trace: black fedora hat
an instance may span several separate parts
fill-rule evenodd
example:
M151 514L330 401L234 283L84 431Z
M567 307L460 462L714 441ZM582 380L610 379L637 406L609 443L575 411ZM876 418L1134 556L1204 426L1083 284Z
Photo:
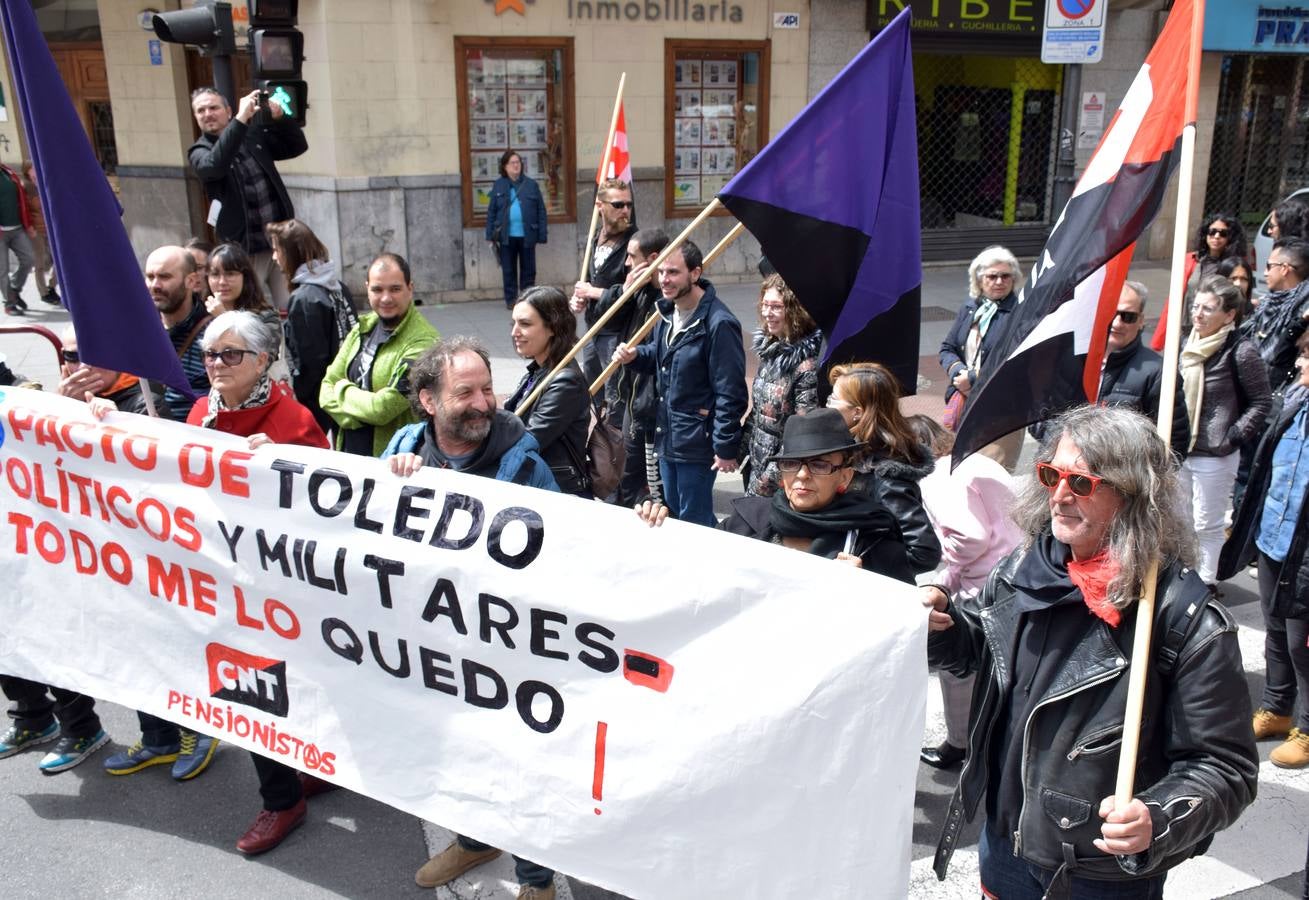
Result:
M801 415L792 415L785 423L781 448L767 460L814 458L832 452L856 450L862 444L853 438L840 412L829 408L820 408Z

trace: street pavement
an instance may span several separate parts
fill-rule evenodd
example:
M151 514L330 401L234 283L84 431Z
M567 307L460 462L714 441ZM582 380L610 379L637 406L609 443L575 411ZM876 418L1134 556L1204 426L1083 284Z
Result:
M174 783L161 768L122 778L107 777L100 768L106 750L78 769L48 778L38 773L35 753L0 761L0 898L153 898L201 893L211 897L374 898L433 896L412 884L414 870L449 841L449 832L344 790L312 799L307 823L270 854L248 860L233 845L259 809L257 782L247 752L223 745L208 772L189 783ZM1165 898L1300 898L1309 828L1309 772L1279 770L1266 761L1273 742L1264 742L1258 800L1235 827L1219 835L1207 855L1184 863L1170 875ZM914 815L910 896L918 899L976 897L976 826L967 831L945 883L931 873L931 857L956 776L920 766ZM906 411L939 414L944 383L934 353L967 293L963 266L930 267L924 274L919 395L902 401ZM524 369L510 345L508 316L499 300L444 305L429 300L421 309L444 335L477 334L489 344L497 392L507 397ZM1224 586L1224 599L1240 622L1242 651L1252 698L1262 686L1263 633L1254 581L1241 573ZM59 378L52 345L35 336L0 333L0 352L13 370L53 388ZM496 900L515 896L511 859L506 855L434 894L441 900ZM134 712L102 702L97 707L116 746L127 746L139 735ZM745 325L747 344L754 317L757 284L719 284L719 293ZM29 316L0 318L0 326L31 323L58 331L68 323L67 313L41 304L28 285ZM556 882L560 899L605 900L619 896L563 875ZM1166 288L1167 270L1147 264L1133 271L1156 298L1147 314L1158 315ZM931 687L923 744L938 743L945 734L938 691ZM721 513L741 489L738 476L720 476L715 503Z

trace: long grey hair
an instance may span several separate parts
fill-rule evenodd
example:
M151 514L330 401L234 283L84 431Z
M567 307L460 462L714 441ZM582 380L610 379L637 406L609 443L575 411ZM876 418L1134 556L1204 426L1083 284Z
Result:
M1161 569L1176 561L1191 566L1195 556L1195 533L1188 516L1184 518L1178 499L1177 465L1171 451L1158 435L1154 424L1142 415L1129 409L1088 405L1072 409L1053 420L1038 451L1035 462L1050 462L1061 439L1067 437L1079 450L1089 473L1103 478L1099 490L1114 489L1124 501L1108 528L1108 547L1111 558L1120 565L1120 574L1108 586L1108 598L1115 607L1123 610L1137 599L1151 562L1157 559ZM1050 492L1033 477L1018 490L1013 515L1017 526L1026 533L1028 545L1051 525Z

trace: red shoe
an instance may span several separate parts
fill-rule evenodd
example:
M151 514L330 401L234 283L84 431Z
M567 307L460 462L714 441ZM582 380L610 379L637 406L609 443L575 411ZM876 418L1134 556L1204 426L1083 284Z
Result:
M301 787L303 799L307 800L313 797L341 789L339 785L333 784L306 773L297 773Z
M239 851L248 855L254 855L263 853L276 847L297 827L304 821L306 813L306 805L303 798L296 805L286 810L278 811L261 810L250 828L238 841L236 846Z

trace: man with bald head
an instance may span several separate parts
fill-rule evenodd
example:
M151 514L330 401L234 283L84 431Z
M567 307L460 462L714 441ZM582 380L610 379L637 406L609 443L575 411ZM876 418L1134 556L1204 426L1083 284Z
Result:
M147 287L181 362L183 370L193 390L199 395L207 394L210 386L198 337L211 319L199 297L204 280L191 253L181 246L165 245L151 252L146 261L145 278ZM194 402L173 387L165 389L166 412L173 419L184 422Z

